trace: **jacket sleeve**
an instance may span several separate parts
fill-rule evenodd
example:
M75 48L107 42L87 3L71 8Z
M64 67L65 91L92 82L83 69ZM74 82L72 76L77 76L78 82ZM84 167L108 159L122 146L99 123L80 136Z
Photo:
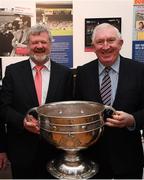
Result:
M23 129L23 120L25 116L17 111L15 110L14 106L15 102L13 102L13 101L14 92L13 94L14 89L14 82L12 78L11 72L9 67L6 68L5 76L2 83L2 87L0 95L0 117L7 125L7 123L14 127L18 129Z
M1 117L0 120L0 154L2 152L6 152L6 126ZM1 94L1 90L0 88L0 92Z

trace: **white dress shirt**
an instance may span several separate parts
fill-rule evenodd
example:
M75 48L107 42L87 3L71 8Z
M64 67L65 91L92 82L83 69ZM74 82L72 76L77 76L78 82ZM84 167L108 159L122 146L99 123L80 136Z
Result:
M42 76L42 103L41 105L45 104L46 99L48 92L50 78L50 74L51 66L50 60L48 61L43 65L46 67L41 70ZM30 58L30 62L32 70L33 77L34 79L35 75L36 71L35 72L34 66L36 66L36 65Z

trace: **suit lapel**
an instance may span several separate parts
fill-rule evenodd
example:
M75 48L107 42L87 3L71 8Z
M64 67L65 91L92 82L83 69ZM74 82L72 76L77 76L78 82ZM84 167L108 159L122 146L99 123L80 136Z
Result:
M46 98L46 102L50 102L53 101L56 89L58 88L56 87L59 82L59 75L60 77L59 69L56 67L54 62L52 60L51 62L51 67L50 76L50 80L49 84L48 93Z
M88 73L89 75L88 79L89 83L88 84L92 87L89 87L89 91L88 89L89 93L90 99L94 100L94 101L102 103L100 102L102 102L100 93L99 82L99 77L98 64L98 60L96 60L91 64L91 68L90 68Z
M29 99L31 99L33 103L37 106L38 106L38 101L35 88L33 77L31 68L29 60L26 60L28 61L24 61L26 62L22 64L21 69L21 73L25 89L26 90L29 97Z
M99 75L98 64L98 60L95 62L97 62L96 67L96 94L97 100L96 98L97 102L103 103L102 102L100 90L100 88Z
M127 78L126 74L128 69L127 70L127 66L125 62L126 61L123 57L119 57L121 58L120 61L119 75L118 79L118 83L116 92L115 99L113 105L115 108L116 104L119 104L118 100L119 101L121 97L120 96L121 90L123 87L126 81L126 85L128 81Z

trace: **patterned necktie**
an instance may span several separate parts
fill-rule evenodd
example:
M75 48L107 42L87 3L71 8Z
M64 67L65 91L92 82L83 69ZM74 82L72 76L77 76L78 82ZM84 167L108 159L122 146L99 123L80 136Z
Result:
M102 80L101 89L100 89L102 101L103 101L103 104L107 105L111 105L111 94L112 94L111 90L112 92L111 87L111 80L109 74L110 69L111 71L111 67L106 67L104 71L105 71L105 74Z
M42 75L41 70L45 67L43 66L35 66L34 68L36 72L35 75L35 79L34 77L36 91L38 99L39 105L41 105L42 97Z

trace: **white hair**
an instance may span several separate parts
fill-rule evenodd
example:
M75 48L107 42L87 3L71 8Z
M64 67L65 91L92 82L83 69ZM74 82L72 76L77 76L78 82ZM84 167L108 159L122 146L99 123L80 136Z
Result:
M108 23L103 23L98 25L94 28L92 36L92 45L94 42L95 38L97 34L97 31L105 28L113 28L115 30L118 37L118 38L122 39L122 37L120 31L114 26Z
M49 27L43 24L41 25L42 24L37 24L33 26L29 29L27 36L27 42L29 42L29 39L30 35L40 35L40 33L45 32L48 34L49 40L51 43L52 41L52 36L49 28L47 28Z

